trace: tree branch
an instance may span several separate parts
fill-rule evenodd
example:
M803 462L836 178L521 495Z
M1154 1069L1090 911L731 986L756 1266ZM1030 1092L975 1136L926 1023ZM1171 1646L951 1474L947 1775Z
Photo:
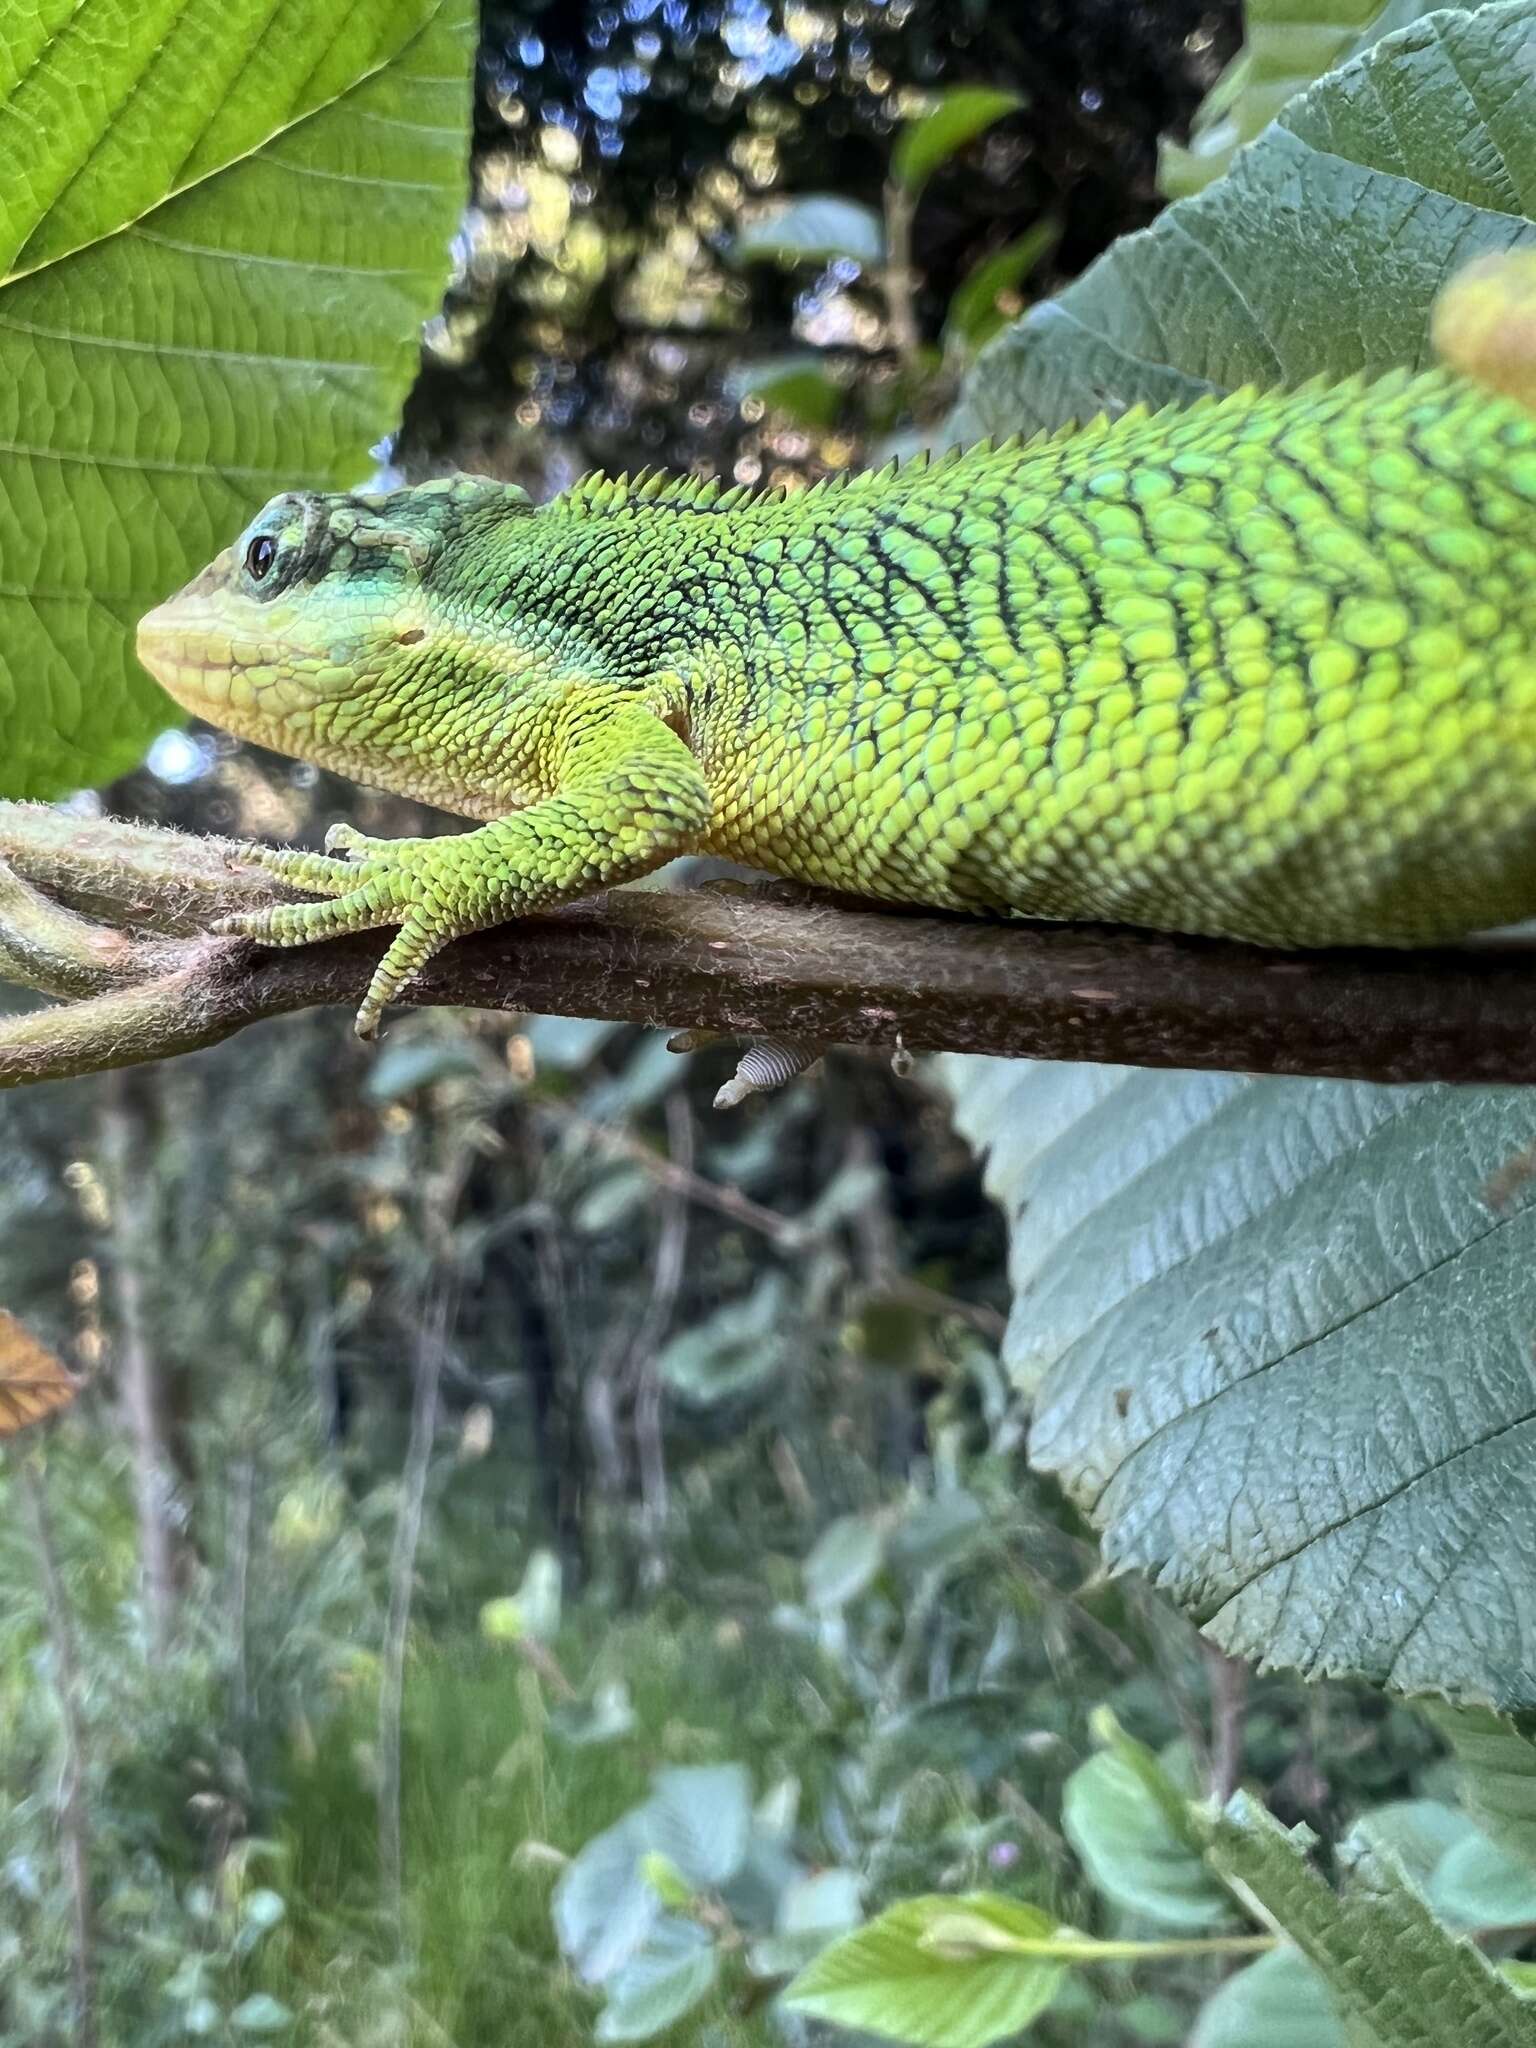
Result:
M724 884L687 894L622 890L462 941L437 958L411 991L410 1002L599 1017L753 1037L775 1034L818 1042L1394 1081L1536 1082L1536 957L1518 945L1408 952L1276 953L1253 947L1090 926L1010 924L874 909L773 885ZM207 935L212 918L290 895L227 842L108 821L84 822L35 807L0 804L0 975L66 1001L0 1022L0 1087L144 1062L215 1043L263 1017L360 999L384 940L377 934L279 951Z

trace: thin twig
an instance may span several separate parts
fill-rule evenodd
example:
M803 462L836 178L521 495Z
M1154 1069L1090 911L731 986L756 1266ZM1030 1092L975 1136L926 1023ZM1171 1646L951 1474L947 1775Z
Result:
M436 1423L439 1386L449 1318L448 1289L437 1287L421 1319L413 1349L413 1400L399 1511L396 1519L389 1571L389 1598L381 1655L379 1703L379 1766L378 1825L381 1892L401 1947L405 1942L402 1833L402 1743L404 1674L415 1567Z
M95 2048L98 2039L95 1921L91 1884L91 1822L85 1794L86 1746L73 1618L58 1563L45 1491L34 1459L24 1456L15 1461L19 1485L28 1506L47 1616L63 1742L64 1759L59 1798L59 1830L73 1919L74 2040L78 2048Z
M662 1189L712 1211L783 1246L800 1246L808 1240L806 1230L794 1219L757 1202L730 1186L710 1180L679 1160L659 1153L644 1139L616 1125L601 1123L557 1104L542 1105L542 1113L563 1130L576 1133L614 1155L635 1162Z
M547 1684L557 1697L566 1702L573 1702L579 1697L578 1690L565 1673L547 1646L531 1635L517 1639L514 1645L515 1651L524 1663Z
M145 1279L151 1263L154 1183L149 1163L143 1078L114 1074L102 1112L102 1150L109 1190L112 1251L110 1275L115 1312L114 1341L120 1397L133 1447L133 1471L149 1642L154 1658L163 1658L171 1638L176 1607L176 1570L171 1518L174 1489L164 1427L164 1404L159 1363L151 1338L145 1300Z
M880 1298L918 1313L941 1317L951 1317L968 1324L980 1334L998 1344L1006 1334L1007 1318L1005 1314L984 1303L974 1303L934 1288L904 1274L891 1273L883 1276L878 1291Z
M892 344L904 372L911 376L918 367L922 338L915 305L919 279L912 262L912 233L915 209L914 197L893 179L885 186L883 207L887 246L885 263L881 272Z
M542 1105L541 1114L567 1132L576 1131L591 1142L640 1166L659 1186L764 1237L785 1251L803 1250L827 1235L800 1219L769 1208L727 1184L713 1181L675 1158L661 1155L643 1138L620 1127L588 1119L560 1104ZM877 1290L872 1284L868 1291L919 1313L957 1317L997 1342L1006 1330L1006 1316L985 1304L970 1303L892 1270L882 1273Z
M1217 1808L1224 1808L1241 1781L1246 1710L1250 1673L1246 1664L1221 1652L1215 1645L1202 1638L1202 1652L1206 1663L1210 1697L1209 1793Z
M633 1340L629 1375L633 1385L633 1424L642 1500L642 1544L646 1559L646 1577L653 1590L666 1575L662 1537L667 1509L667 1480L662 1425L662 1386L657 1364L658 1350L672 1316L682 1283L689 1231L689 1207L685 1192L675 1189L664 1213L652 1274L651 1290ZM692 1115L685 1093L677 1089L666 1098L666 1118L672 1159L681 1174L691 1176L693 1151Z
M231 1690L232 1720L243 1746L250 1732L249 1651L249 1578L255 1490L255 1457L249 1449L241 1451L235 1460L229 1518L230 1630L233 1656Z

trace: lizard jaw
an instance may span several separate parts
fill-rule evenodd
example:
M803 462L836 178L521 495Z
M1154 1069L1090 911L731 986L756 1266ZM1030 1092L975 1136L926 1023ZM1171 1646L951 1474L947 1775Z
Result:
M209 572L145 615L137 629L136 650L141 663L183 709L245 737L287 752L295 751L295 736L282 737L289 721L311 717L316 706L342 698L354 688L355 666L341 650L311 649L293 635L291 618L270 623L252 606L242 604L225 589L204 587L213 577Z
M198 617L196 612L212 608L190 606L183 595L149 612L138 626L136 649L141 664L185 711L253 739L264 740L275 727L280 705L269 685L278 682L259 647L239 645L209 617Z

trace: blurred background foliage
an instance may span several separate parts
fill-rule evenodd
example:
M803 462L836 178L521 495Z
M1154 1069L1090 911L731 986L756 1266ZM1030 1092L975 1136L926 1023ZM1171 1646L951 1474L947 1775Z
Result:
M1428 1882L1467 1837L1446 1820L1450 1765L1429 1724L1367 1688L1249 1677L1138 1580L1108 1581L1084 1526L1049 1481L1027 1474L999 1351L1007 1300L1005 1232L933 1081L854 1054L727 1117L710 1110L730 1049L672 1054L656 1034L569 1019L414 1015L369 1054L339 1014L293 1018L175 1067L38 1090L0 1106L0 1299L83 1378L73 1411L0 1470L0 2041L10 2048L272 2038L324 2048L503 2048L657 2036L706 2047L871 2038L771 2007L772 1990L832 1934L904 1897L981 1888L1104 1935L1232 1930L1233 1914L1136 1775L1139 1741L1182 1792L1250 1786L1341 1854L1414 1853ZM1156 211L1159 137L1181 133L1240 41L1236 6L1179 0L845 0L487 6L477 71L472 189L448 296L387 462L402 475L487 468L546 494L586 468L652 465L797 487L937 419L978 341ZM193 827L303 841L343 815L376 832L431 827L421 811L201 731L168 733L103 806ZM1231 1961L1195 1952L1150 1967L1125 1960L1063 1982L1030 2038L1117 2048L1198 2038L1330 2048L1338 2026L1304 1983L1212 2003ZM1462 1920L1512 1951L1536 1913L1482 1837ZM700 1951L658 1918L705 1890L728 1937ZM936 91L974 96L927 158L912 140ZM649 1940L650 1974L617 1978Z

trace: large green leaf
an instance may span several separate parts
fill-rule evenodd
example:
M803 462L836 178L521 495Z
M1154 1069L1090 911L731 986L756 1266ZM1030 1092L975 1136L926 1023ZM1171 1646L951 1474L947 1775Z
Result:
M1417 1799L1390 1803L1363 1814L1337 1848L1336 1867L1349 1872L1351 1884L1389 1893L1406 1878L1443 1924L1454 1930L1484 1934L1523 1929L1536 1922L1536 1869L1491 1841L1465 1812L1433 1800Z
M661 1899L641 1867L651 1846L643 1807L624 1816L611 1827L587 1841L561 1874L552 1902L553 1923L563 1953L585 1982L605 1984L636 1954L652 1934L662 1914Z
M752 1826L750 1777L741 1765L721 1765L664 1768L655 1775L651 1799L643 1810L648 1844L670 1858L697 1889L719 1889L738 1873L749 1849Z
M1142 401L1171 402L1253 381L1266 384L1426 360L1428 307L1448 274L1475 255L1536 237L1530 214L1536 197L1536 13L1529 0L1497 0L1475 12L1441 11L1382 41L1290 102L1276 122L1208 190L1167 208L1149 230L1121 241L1057 299L1034 308L983 352L965 386L966 409L992 434L1051 426Z
M1536 1225L1521 1157L1536 1138L1536 1091L1412 1089L968 1061L952 1065L963 1129L990 1148L989 1181L1010 1217L1016 1302L1006 1346L1014 1381L1037 1399L1031 1450L1101 1526L1110 1565L1144 1569L1237 1654L1510 1708L1536 1704L1529 1593L1536 1567L1527 1478L1536 1441ZM1036 309L984 353L970 377L966 402L994 432L1221 386L1423 360L1433 293L1467 256L1536 235L1536 3L1497 0L1475 12L1430 15L1312 87L1203 195L1170 208L1150 231L1120 244L1053 307Z
M1530 1590L1536 1571L1529 1475L1536 1448L1536 1207L1517 1167L1536 1138L1536 1090L1397 1088L958 1061L960 1128L989 1151L989 1183L1010 1216L1016 1298L1006 1350L1015 1378L1037 1391L1031 1453L1101 1525L1110 1566L1145 1569L1231 1651L1318 1674L1355 1672L1405 1688L1515 1705L1536 1700L1530 1645Z
M1438 1918L1453 1928L1479 1932L1523 1931L1536 1923L1536 1871L1475 1831L1448 1852L1434 1871L1427 1897Z
M438 301L466 180L469 33L431 0L364 0L328 11L289 0L214 7L211 0L54 0L10 12L0 39L0 84L11 87L0 121L0 226L12 272L0 301L0 796L51 795L130 767L158 726L178 715L135 663L130 639L138 615L223 545L265 497L286 486L343 484L366 471L368 446L391 427L417 359L420 322Z

